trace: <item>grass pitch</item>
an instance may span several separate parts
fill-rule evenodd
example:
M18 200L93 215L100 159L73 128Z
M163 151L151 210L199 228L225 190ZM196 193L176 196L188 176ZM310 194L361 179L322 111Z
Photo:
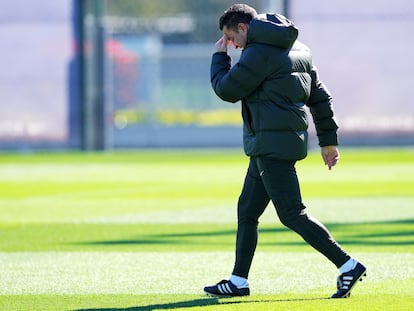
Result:
M0 310L241 310L414 310L414 264L414 149L382 149L348 150L344 149L340 163L329 172L316 151L297 165L304 201L309 213L321 219L344 248L368 265L368 278L356 287L350 299L336 300L327 299L335 290L336 268L280 223L271 204L261 218L259 242L250 277L252 295L244 298L220 299L206 298L202 292L203 286L227 277L231 271L234 255L236 204L248 163L241 150L166 150L108 153L0 154Z

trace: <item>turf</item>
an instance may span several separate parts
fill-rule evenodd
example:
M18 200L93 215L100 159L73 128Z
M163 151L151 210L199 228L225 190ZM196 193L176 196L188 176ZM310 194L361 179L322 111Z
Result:
M261 219L258 251L253 264L250 281L252 296L239 299L208 299L200 292L203 286L228 276L234 255L235 206L248 161L239 150L163 150L104 153L64 153L0 154L0 310L226 310L344 310L413 310L412 290L414 282L414 149L344 149L340 163L331 172L325 168L317 152L313 152L297 166L304 199L310 213L322 220L339 242L350 252L368 265L368 278L355 289L351 299L337 300L325 299L334 291L336 269L278 221L271 205Z

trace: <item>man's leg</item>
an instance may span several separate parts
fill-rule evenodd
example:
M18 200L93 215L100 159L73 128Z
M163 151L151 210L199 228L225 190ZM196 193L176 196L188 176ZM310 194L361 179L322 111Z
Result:
M257 230L258 224L258 220L264 211L270 200L265 189L256 164L255 160L251 158L244 184L238 203L238 224L236 246L236 256L233 274L247 279L255 251L257 243L258 234Z
M257 163L262 176L263 183L269 196L274 204L279 217L283 224L299 234L309 244L325 256L339 268L341 266L351 258L339 245L334 239L326 228L317 220L306 213L302 200L297 176L293 161L280 161L262 157L257 159Z
M234 269L232 274L228 280L223 280L214 285L204 287L204 290L208 295L218 297L225 297L246 296L250 294L250 291L247 280L257 243L257 234L258 219L263 212L270 201L259 174L255 160L251 159L241 195L238 202L238 224L236 246L236 255Z
M263 183L269 196L272 200L282 223L302 236L305 241L321 253L339 268L340 274L337 280L337 290L330 298L346 298L350 296L351 291L358 281L362 280L366 273L366 268L363 264L352 258L345 252L333 238L325 227L315 219L307 215L305 211L305 207L302 202L298 180L294 166L296 162L271 160L273 159L259 158L257 162L262 177Z

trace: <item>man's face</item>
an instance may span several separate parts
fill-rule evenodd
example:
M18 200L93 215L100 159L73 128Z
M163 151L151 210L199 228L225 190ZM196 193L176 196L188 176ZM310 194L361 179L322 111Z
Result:
M226 37L228 41L232 42L235 48L243 48L246 46L247 40L247 33L249 28L248 24L239 23L236 31L226 26L223 27L223 33Z

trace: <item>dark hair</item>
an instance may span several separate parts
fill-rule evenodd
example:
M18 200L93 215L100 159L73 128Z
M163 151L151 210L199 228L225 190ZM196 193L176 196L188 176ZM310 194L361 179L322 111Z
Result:
M224 11L222 15L219 20L219 27L221 31L225 25L227 29L237 30L237 25L240 23L250 24L251 20L258 14L255 9L245 4L234 4Z

